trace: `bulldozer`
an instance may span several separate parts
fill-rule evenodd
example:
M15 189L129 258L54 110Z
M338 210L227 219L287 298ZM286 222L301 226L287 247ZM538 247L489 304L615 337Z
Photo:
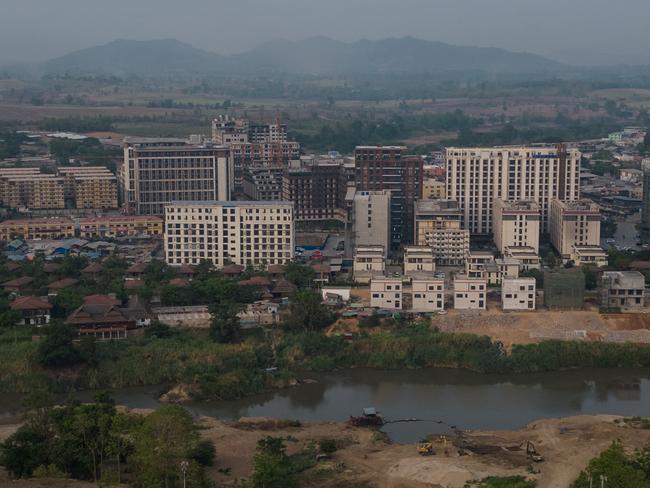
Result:
M432 443L427 441L428 442L422 442L418 443L417 448L418 454L422 456L425 456L434 455L435 453Z

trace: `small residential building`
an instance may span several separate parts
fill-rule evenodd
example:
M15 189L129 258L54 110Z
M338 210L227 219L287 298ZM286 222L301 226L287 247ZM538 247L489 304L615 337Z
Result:
M504 257L517 260L519 263L520 270L526 271L532 269L541 269L541 258L533 247L506 247L504 250Z
M433 312L444 310L445 294L444 286L445 282L444 278L434 278L430 276L415 276L412 280L412 311L420 313Z
M18 312L21 315L17 325L34 326L40 327L49 324L51 315L51 310L53 306L47 301L35 296L17 297L10 305L11 310Z
M609 309L619 309L626 310L644 308L645 283L645 279L644 275L637 271L604 271L601 280L601 307Z
M404 249L404 274L410 276L417 274L427 273L431 275L435 272L435 262L431 248L426 246L406 246Z
M136 329L136 320L127 316L122 308L116 305L108 304L90 304L84 303L67 318L66 323L77 330L78 336L92 336L99 340L123 339L127 337L130 330Z
M533 278L524 278L504 277L502 281L501 288L502 307L504 311L509 310L535 310L536 304L536 280Z
M539 250L540 222L541 218L540 207L536 202L531 200L525 201L508 201L498 198L494 202L493 231L494 240L499 252L503 253L506 247L532 247L537 254Z
M18 292L22 289L28 287L26 286L31 285L34 280L28 276L23 276L18 278L10 280L1 284L4 290L11 292Z
M465 257L470 248L470 232L462 227L463 216L456 200L418 200L415 205L415 232L414 243L418 246L427 246L431 248L437 265L448 265L452 266L461 265L465 262Z
M604 267L608 265L608 256L602 247L597 245L593 246L573 246L572 251L570 255L570 259L576 266L591 265L599 267Z
M155 318L162 323L174 327L203 328L209 328L211 321L211 316L207 305L197 305L193 306L157 307L152 309L152 313Z
M383 309L396 310L401 310L403 302L403 292L402 279L397 277L374 276L370 282L370 288L371 298L370 303L372 307Z
M461 310L485 310L487 307L487 280L482 278L471 278L465 275L457 275L454 280L454 308Z
M374 275L383 275L385 270L385 248L382 246L362 246L355 249L353 264L353 279L360 283L368 283Z
M47 285L48 289L48 296L56 296L61 290L72 287L78 283L78 279L67 277L53 282Z
M579 259L593 252L594 248L600 246L600 228L601 222L599 205L587 200L564 202L556 199L551 202L550 220L549 218L551 243L561 256L564 262L572 261L574 257ZM595 261L602 260L602 253L592 259ZM580 263L573 261L576 265ZM589 264L589 258L586 263ZM582 248L582 252L578 249Z
M474 250L466 252L465 263L465 274L470 278L481 278L485 277L485 271L487 266L495 263L495 257L493 252L488 250Z

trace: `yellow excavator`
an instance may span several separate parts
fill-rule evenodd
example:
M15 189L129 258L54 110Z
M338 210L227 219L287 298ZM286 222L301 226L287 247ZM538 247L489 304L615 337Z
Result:
M422 442L418 443L417 448L418 454L422 455L420 456L425 456L434 455L435 453L432 442L431 442L425 441L427 442Z

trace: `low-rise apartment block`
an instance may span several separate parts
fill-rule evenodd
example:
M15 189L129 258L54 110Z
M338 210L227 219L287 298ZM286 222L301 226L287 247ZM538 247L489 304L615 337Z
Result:
M165 253L167 264L172 265L197 264L204 260L210 261L219 268L231 263L243 266L285 264L293 258L295 238L294 233L293 204L289 202L221 201L211 202L175 202L165 206Z
M601 278L601 306L610 309L620 309L624 310L644 308L645 284L645 280L644 275L636 271L605 271Z
M375 275L383 275L385 270L385 255L386 249L382 246L360 246L355 249L353 264L353 276L354 280L360 283L368 283Z
M506 277L502 280L501 289L502 306L503 310L535 310L536 304L536 282L534 278L523 278Z
M243 180L243 193L248 199L256 201L275 201L282 200L283 182L283 168L252 167L245 170Z
M39 168L2 168L0 172L0 200L3 206L13 209L24 208L33 210L54 209L65 209L64 186L64 179L55 175L40 173Z
M75 228L72 220L63 218L43 218L41 219L30 219L8 220L0 222L0 240L5 241L10 241L16 239L67 239L75 236Z
M454 308L462 310L485 310L487 307L487 280L480 278L471 278L464 275L457 275L454 280Z
M162 218L155 216L105 216L103 217L82 218L78 220L79 228L79 234L81 238L88 239L126 237L130 237L140 235L150 235L148 236L162 235L164 231L164 223Z
M101 166L82 166L78 167L61 167L57 170L64 179L64 191L66 200L74 202L74 207L78 209L113 209L118 208L118 193L117 178L108 168Z
M415 236L414 241L417 246L427 246L431 248L437 265L462 265L465 261L465 257L470 247L470 232L462 227L462 214L456 201L450 200L420 200L415 203Z
M445 294L444 288L445 282L444 278L439 278L415 276L412 280L412 311L419 313L434 312L444 310Z
M431 275L435 272L435 262L431 248L426 246L406 246L404 249L404 274L408 276L412 276L416 274L421 274L425 273Z
M600 247L600 207L593 202L586 200L571 202L564 202L556 199L551 202L550 225L550 235L552 244L561 256L564 262L573 261L576 265L587 264L593 264L603 266L607 264L607 255Z
M501 253L504 253L506 247L532 247L537 254L539 250L540 222L541 217L539 205L534 201L507 201L500 199L496 199L494 203L493 231L495 244Z
M393 310L401 310L403 302L403 288L401 278L395 277L376 276L370 281L371 307Z

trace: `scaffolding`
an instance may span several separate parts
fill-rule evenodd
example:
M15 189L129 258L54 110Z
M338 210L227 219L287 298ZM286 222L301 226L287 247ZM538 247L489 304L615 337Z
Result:
M544 272L544 303L547 308L552 309L582 309L584 305L585 289L585 276L583 272L580 268L568 268L570 269L549 270Z

